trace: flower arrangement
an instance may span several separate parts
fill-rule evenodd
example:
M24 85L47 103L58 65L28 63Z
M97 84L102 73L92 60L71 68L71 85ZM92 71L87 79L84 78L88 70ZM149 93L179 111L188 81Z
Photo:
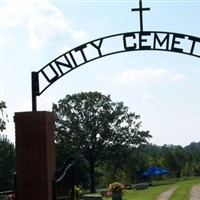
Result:
M122 183L116 182L114 182L109 185L109 190L113 192L123 192L124 188L124 185Z
M76 200L78 200L82 192L80 187L79 187L75 185L74 188L74 195Z

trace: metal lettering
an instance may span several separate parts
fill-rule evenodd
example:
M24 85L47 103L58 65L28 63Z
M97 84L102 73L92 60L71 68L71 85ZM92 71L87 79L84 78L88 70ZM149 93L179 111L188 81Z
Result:
M68 68L73 69L73 67L70 62L66 55L64 55L65 59L66 59L67 63L65 63L55 60L55 63L59 70L62 75L64 74L64 73L61 68L61 66L67 67Z
M51 83L55 82L59 77L58 73L57 72L51 64L49 64L50 68L51 68L55 75L54 77L50 79L46 73L45 74L44 70L45 69L41 70L41 72L48 82Z
M139 48L142 50L150 50L151 48L152 47L147 45L146 47L143 43L144 43L148 41L148 40L143 38L143 36L151 36L151 33L149 32L141 32L139 35Z
M100 57L102 56L101 50L100 50L103 40L104 39L100 39L99 45L98 46L93 42L90 43L92 46L96 48L98 52Z
M179 52L182 53L183 51L183 49L175 47L176 44L179 44L180 46L180 41L177 40L177 38L185 39L184 38L186 37L184 35L178 34L174 34L173 37L171 51Z
M195 44L198 42L200 42L200 38L195 37L191 36L189 36L188 39L192 41L191 50L190 49L190 53L192 56L194 52Z
M83 49L87 47L87 45L82 45L80 46L75 49L75 52L80 51L85 62L87 62L87 59L83 50Z
M69 54L72 60L75 67L76 68L78 66L75 59L74 58L72 52L70 50Z
M135 33L127 33L123 35L123 41L124 49L128 51L135 50L137 47L137 43L133 43L133 46L127 46L126 38L127 39L129 37L133 38L133 40L136 38Z
M168 50L169 48L169 34L166 34L166 35L162 41L159 39L161 38L159 38L157 33L155 33L154 36L154 40L153 49L156 49L156 42L158 42L161 48L164 44L165 42L166 44L166 48L164 49Z
M86 63L102 57L108 56L113 54L120 53L128 51L153 50L161 50L181 53L193 56L200 58L200 38L193 36L185 35L177 33L168 32L142 31L144 32L131 32L118 34L109 36L95 40L91 41L71 50L61 56L50 63L43 68L38 71L47 82L45 86L38 92L38 96L44 92L49 86L64 75L78 67ZM114 38L120 36L123 43L119 50L112 50L106 53L103 52L103 43L105 38L105 44ZM89 44L91 49L94 47L96 56L91 58L87 57L86 50ZM80 51L80 55L83 63L79 63L79 60L76 60L76 55L75 57L77 51Z

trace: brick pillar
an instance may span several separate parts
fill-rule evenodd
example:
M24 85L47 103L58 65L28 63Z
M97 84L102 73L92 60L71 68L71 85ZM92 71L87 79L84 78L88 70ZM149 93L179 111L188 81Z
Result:
M52 184L55 172L55 155L54 132L54 118L53 113L44 111L40 112L29 112L15 113L14 119L15 123L16 133L16 184L17 200L53 200L53 191Z

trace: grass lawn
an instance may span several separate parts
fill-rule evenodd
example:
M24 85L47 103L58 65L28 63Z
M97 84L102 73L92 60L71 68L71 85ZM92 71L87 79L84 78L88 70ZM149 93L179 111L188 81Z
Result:
M200 179L190 179L192 180L179 181L175 184L178 186L179 186L175 192L173 194L169 200L177 200L179 199L184 200L188 200L189 198L190 191L193 185L195 185L200 184Z
M157 196L161 193L174 186L178 186L177 190L174 193L169 200L188 200L189 198L190 188L191 190L192 185L200 184L200 179L190 179L188 180L173 181L163 182L158 182L152 186L147 189L143 190L137 190L133 189L131 190L127 190L127 192L123 197L124 200L155 200ZM111 200L111 198L104 198L104 200Z

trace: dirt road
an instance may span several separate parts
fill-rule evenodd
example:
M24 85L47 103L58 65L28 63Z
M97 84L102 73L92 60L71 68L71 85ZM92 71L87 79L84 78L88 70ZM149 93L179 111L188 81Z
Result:
M191 190L190 195L190 196L189 200L199 200L200 198L200 185L194 185Z
M179 186L176 186L172 187L166 191L162 193L158 196L156 200L168 200L173 193L178 187ZM200 185L194 185L191 190L189 200L200 200ZM187 200L186 198L185 200Z
M156 199L157 200L168 200L173 193L178 187L179 186L175 186L173 187L172 187L159 195Z

